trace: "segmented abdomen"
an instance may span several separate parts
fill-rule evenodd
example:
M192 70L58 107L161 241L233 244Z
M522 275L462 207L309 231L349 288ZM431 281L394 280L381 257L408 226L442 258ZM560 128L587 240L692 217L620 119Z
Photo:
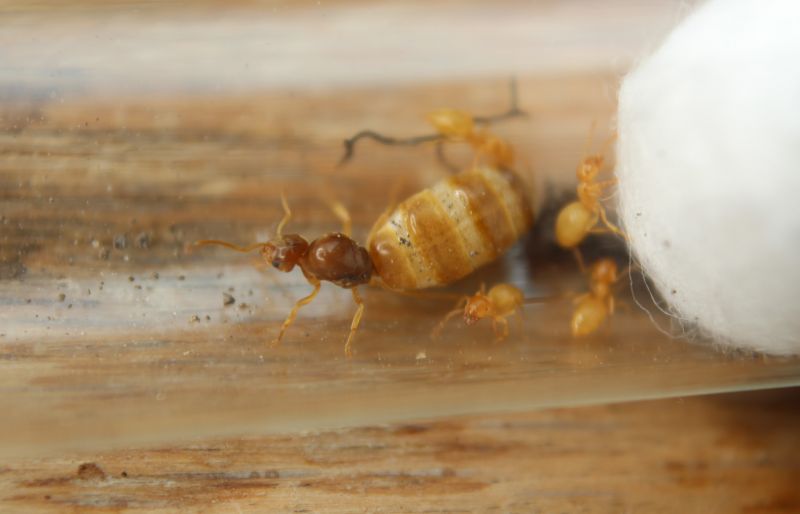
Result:
M368 245L370 255L377 273L388 287L399 290L409 290L447 284L467 275L479 267L492 261L510 247L519 237L530 229L533 219L532 211L523 184L514 173L485 167L468 170L443 180L405 200L372 230Z

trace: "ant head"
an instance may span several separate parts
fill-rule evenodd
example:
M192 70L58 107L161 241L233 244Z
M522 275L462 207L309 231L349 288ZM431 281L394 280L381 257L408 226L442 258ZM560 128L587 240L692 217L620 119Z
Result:
M492 303L488 296L482 293L478 293L468 299L464 312L464 320L467 325L472 325L480 319L489 316L492 311Z
M576 175L579 181L585 182L594 178L600 171L603 165L604 159L602 155L592 155L594 156L589 156L582 160L577 169Z
M276 237L263 245L261 249L261 254L272 266L280 271L287 272L291 271L308 249L309 243L302 236L295 234L289 234Z
M440 135L446 138L457 139L464 139L470 136L474 130L474 122L472 116L464 112L446 108L434 111L427 116L428 120Z
M613 284L617 279L618 269L616 263L611 259L605 258L596 262L591 269L591 281L594 283L598 283Z

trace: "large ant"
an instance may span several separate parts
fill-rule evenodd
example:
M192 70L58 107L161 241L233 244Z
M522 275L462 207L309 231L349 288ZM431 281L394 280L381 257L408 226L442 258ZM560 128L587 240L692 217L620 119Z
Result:
M273 345L279 344L285 332L295 319L300 308L310 303L317 295L321 286L321 281L328 281L350 290L357 307L344 348L345 353L349 358L352 354L352 341L363 314L364 305L356 286L369 283L373 273L373 266L367 249L361 246L350 237L351 227L351 218L342 204L334 203L331 208L342 223L342 232L329 233L310 242L298 234L283 234L283 228L291 218L291 213L286 197L281 195L284 215L277 228L276 235L270 241L242 247L220 240L202 240L195 243L199 245L218 245L240 252L249 252L258 248L266 261L279 271L290 272L297 265L307 280L314 288L311 294L298 300L282 325L279 334L273 341Z

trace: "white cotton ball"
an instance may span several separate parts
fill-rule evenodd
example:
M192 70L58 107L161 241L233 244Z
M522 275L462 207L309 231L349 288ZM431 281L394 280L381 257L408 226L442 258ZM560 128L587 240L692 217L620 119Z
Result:
M625 78L619 96L617 167L620 219L630 238L632 251L676 317L686 327L697 327L718 342L774 354L800 353L800 26L800 2L793 0L711 0L679 25L660 48Z

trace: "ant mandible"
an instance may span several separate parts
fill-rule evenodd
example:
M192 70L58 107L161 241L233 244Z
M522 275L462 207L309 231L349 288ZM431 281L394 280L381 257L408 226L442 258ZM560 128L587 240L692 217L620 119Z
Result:
M335 202L331 206L334 213L342 223L342 232L329 233L310 242L298 234L283 234L283 228L291 218L291 211L284 193L281 197L284 215L277 228L276 235L270 241L258 243L243 247L221 240L197 240L196 245L218 245L240 252L246 253L258 249L265 260L278 270L284 272L291 272L296 265L300 268L306 279L314 288L311 294L298 300L282 325L279 334L273 341L273 345L279 344L285 332L295 319L300 308L310 303L317 295L321 286L321 281L328 281L351 291L353 299L357 306L344 349L347 356L352 357L352 341L361 319L365 307L356 286L369 283L373 273L373 266L367 249L361 246L350 237L352 223L349 214L344 206Z

